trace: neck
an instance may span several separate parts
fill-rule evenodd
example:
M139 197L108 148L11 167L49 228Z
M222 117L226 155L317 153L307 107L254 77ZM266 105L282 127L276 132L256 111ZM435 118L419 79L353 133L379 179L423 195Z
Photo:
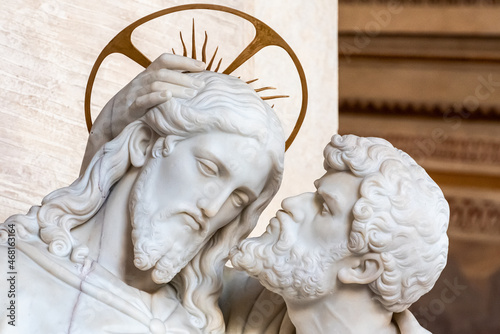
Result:
M90 251L89 256L125 283L140 290L152 293L157 290L160 286L153 282L151 278L151 271L142 271L136 268L133 263L133 248L131 236L132 231L128 203L131 190L140 169L131 167L123 177L119 180L110 193L106 201L99 211L91 220L72 231L75 237L87 245Z
M298 334L313 333L346 333L367 334L371 333L384 334L396 334L400 332L392 322L392 317L393 313L385 310L379 302L373 299L372 293L366 285L359 286L343 285L338 291L312 301L293 301L286 299L287 308L290 318L295 326Z

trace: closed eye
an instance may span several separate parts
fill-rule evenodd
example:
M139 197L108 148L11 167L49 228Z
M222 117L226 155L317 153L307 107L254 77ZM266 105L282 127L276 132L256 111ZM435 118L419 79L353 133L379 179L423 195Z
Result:
M237 207L241 207L249 203L249 199L248 195L241 191L234 191L232 195L232 201L234 206Z
M329 214L331 215L331 213L330 209L326 203L327 202L323 202L322 209L321 215L322 213L322 215Z
M219 173L219 169L217 165L217 164L210 160L206 159L200 159L202 158L198 159L197 160L197 164L200 171L203 175L210 177L214 177L218 175Z

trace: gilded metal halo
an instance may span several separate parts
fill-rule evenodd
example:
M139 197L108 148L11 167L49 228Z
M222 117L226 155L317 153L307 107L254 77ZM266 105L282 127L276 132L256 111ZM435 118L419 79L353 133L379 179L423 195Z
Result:
M250 59L258 52L266 47L275 46L284 50L292 60L300 78L302 99L299 115L291 133L286 141L286 149L288 149L294 140L299 131L305 117L308 99L308 95L306 79L304 71L297 57L291 48L284 40L281 36L263 22L250 15L232 8L218 5L206 4L189 4L169 8L155 12L140 19L129 25L115 36L102 51L99 55L91 71L86 87L84 105L85 117L88 130L90 132L92 126L91 109L91 93L98 70L105 59L110 55L116 53L122 54L145 68L151 64L151 60L146 57L143 53L136 48L132 42L132 34L136 28L154 19L173 13L190 10L200 9L224 12L240 17L251 23L255 29L255 37L222 73L226 74L230 74ZM264 97L263 99L281 98L286 96L280 95ZM193 50L193 58L196 57ZM183 53L186 55L185 48Z

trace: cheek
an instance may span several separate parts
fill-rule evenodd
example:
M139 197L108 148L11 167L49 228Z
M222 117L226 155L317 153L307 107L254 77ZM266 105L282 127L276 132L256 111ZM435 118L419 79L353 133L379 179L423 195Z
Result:
M194 191L199 193L208 199L213 199L217 197L222 191L223 188L221 183L216 180L206 179L200 179L198 183L194 186L199 190ZM226 201L227 203L227 198Z
M326 229L324 234L327 239L328 237L328 242L343 243L347 241L349 236L350 231L351 221L348 221L346 217L336 217Z
M319 213L310 225L309 230L311 231L309 234L310 242L320 241L327 242L331 242L338 239L341 234L339 227L335 220L330 217L323 217Z
M210 220L210 224L209 235L213 235L216 231L224 227L235 220L241 213L245 207L238 208L233 205L230 198L228 198L217 215Z
M191 164L166 163L160 164L161 169L154 181L154 186L157 193L161 193L162 196L170 200L175 200L176 197L188 197L196 193L200 193L204 187L204 180L197 171L196 167Z

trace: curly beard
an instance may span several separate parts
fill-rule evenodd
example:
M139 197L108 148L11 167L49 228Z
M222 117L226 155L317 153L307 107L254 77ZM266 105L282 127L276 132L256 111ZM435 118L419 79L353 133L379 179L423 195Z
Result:
M185 255L190 254L196 250L191 250L190 245L182 245L179 243L171 243L165 242L165 235L159 232L160 228L157 227L162 223L150 217L146 214L135 214L133 220L132 239L134 247L134 264L138 269L147 270L154 267L151 275L154 282L158 284L166 283L170 282L181 269L185 267L191 258L190 256ZM141 205L139 204L134 207L140 212Z
M134 248L134 265L141 270L148 270L154 267L151 275L154 282L158 284L168 283L186 266L196 253L201 246L194 242L189 244L181 243L175 243L175 240L168 240L172 235L171 230L171 225L168 224L168 220L181 219L176 213L183 210L166 209L151 216L151 210L148 206L148 202L141 198L150 183L149 173L158 165L158 159L153 159L144 167L137 179L132 189L129 203L132 226L132 240Z
M272 221L263 236L244 240L238 247L233 249L230 255L233 266L238 269L246 271L249 275L258 279L267 289L290 299L315 299L331 291L333 280L327 274L327 270L330 265L350 254L345 243L336 245L327 250L323 249L309 250L295 246L296 237L283 225L279 233L273 233Z

